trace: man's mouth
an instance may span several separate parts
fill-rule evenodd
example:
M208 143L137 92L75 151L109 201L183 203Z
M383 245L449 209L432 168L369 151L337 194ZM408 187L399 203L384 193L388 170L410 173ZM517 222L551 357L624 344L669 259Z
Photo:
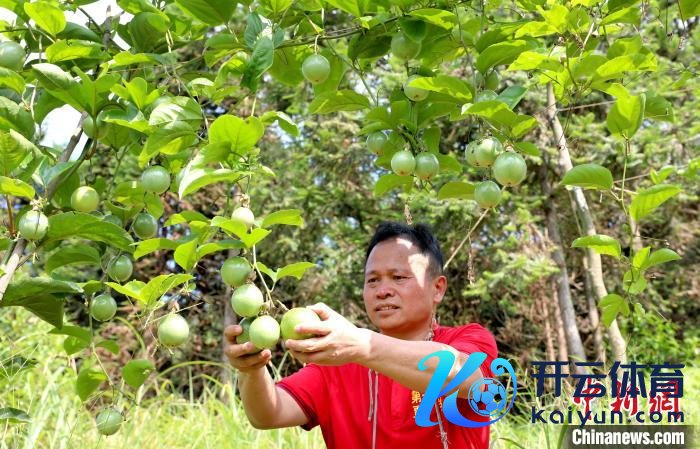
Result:
M395 310L399 309L399 307L394 305L388 304L386 305L381 305L376 307L375 310L375 311L379 312L380 311Z

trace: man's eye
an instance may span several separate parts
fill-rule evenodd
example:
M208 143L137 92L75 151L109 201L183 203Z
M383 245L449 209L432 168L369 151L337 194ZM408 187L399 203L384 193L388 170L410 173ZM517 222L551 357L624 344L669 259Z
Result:
M400 276L396 275L398 276L394 276L394 279L399 280L400 280L408 278L404 276Z
M368 283L374 283L378 280L375 278L371 278L366 281Z

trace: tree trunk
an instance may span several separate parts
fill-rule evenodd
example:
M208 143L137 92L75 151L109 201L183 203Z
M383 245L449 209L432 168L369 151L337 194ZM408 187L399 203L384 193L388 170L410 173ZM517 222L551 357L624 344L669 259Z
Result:
M569 351L564 323L562 319L562 314L559 306L560 302L558 295L558 285L555 284L552 288L552 296L556 299L552 302L554 309L554 314L557 332L558 352L558 360L564 362L569 362ZM569 366L568 365L563 368L562 372L566 374L570 372ZM581 373L586 371L586 370L577 368L574 372Z
M542 191L544 198L543 204L548 234L548 239L551 243L550 250L550 256L560 270L555 276L557 290L556 295L558 302L558 307L561 312L560 317L568 351L577 361L586 361L586 355L576 320L576 316L569 284L569 278L559 230L557 213L555 209L556 205L553 199L552 188L549 177L549 159L545 151L543 154L543 163L540 169L540 176ZM576 369L575 372L584 371Z
M552 336L552 330L550 308L550 302L546 294L542 294L539 298L538 305L543 312L542 318L544 327L544 333L545 345L547 356L547 360L553 361L557 357L555 352L553 339Z
M559 153L559 166L563 174L573 168L566 138L556 112L556 101L551 83L547 87L547 117L554 134L554 140ZM588 269L597 303L608 294L605 286L600 255L591 249L586 249L586 258L588 262ZM574 198L572 205L582 223L583 230L585 235L595 235L596 231L592 216L582 189L575 186L572 191ZM626 343L619 329L617 320L613 320L608 329L608 333L611 343L614 360L626 363Z
M606 362L606 356L600 319L594 296L592 289L592 284L587 266L587 261L584 257L584 267L586 272L584 277L585 291L589 313L589 319L593 336L593 343L597 361Z

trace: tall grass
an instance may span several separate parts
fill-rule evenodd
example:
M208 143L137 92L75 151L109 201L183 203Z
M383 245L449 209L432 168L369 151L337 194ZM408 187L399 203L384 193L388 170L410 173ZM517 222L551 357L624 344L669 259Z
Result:
M168 382L151 381L146 385L157 390L157 394L139 397L152 397L128 408L125 422L117 434L102 438L94 428L94 411L80 401L75 392L75 374L68 358L62 355L62 337L45 334L51 328L43 322L20 320L6 320L0 308L0 327L3 337L0 347L0 408L13 407L27 411L32 420L23 424L0 421L0 449L158 449L162 448L189 449L312 449L325 447L318 427L310 432L295 428L261 431L254 429L248 422L232 385L221 384L212 378L200 399L187 398L170 391ZM529 416L509 416L491 427L491 447L497 449L515 448L552 449L559 447L562 426L528 423ZM682 403L688 424L698 423L699 411L700 372L696 369L685 369L686 397ZM38 365L3 380L3 362L16 355L38 360ZM20 337L11 340L10 335Z

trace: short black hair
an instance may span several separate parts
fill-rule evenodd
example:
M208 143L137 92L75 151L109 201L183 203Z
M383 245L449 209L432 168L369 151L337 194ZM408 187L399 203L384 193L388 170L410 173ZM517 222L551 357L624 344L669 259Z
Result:
M404 238L409 241L418 246L422 254L426 255L429 259L428 274L432 277L440 276L444 273L443 269L444 261L439 243L428 225L420 223L415 225L408 225L397 222L383 222L377 228L368 246L366 253L365 264L374 246L382 242L396 238Z

